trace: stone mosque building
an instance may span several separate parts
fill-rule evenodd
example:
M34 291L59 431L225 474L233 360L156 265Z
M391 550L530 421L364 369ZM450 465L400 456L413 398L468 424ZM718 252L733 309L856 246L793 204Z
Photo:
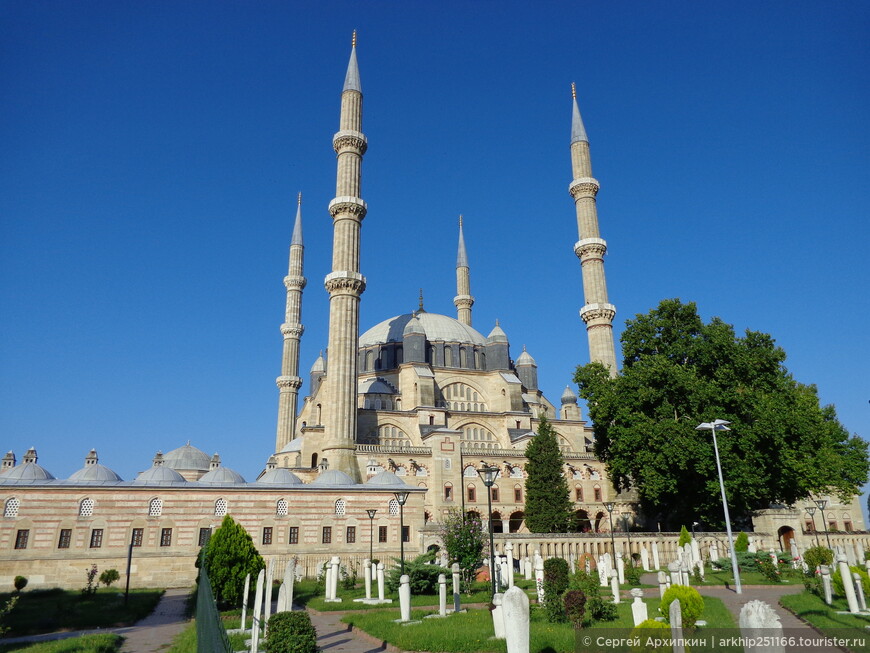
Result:
M360 333L359 304L367 283L358 263L366 207L360 181L367 141L362 129L362 90L354 40L341 97L340 123L332 143L337 156L336 197L328 204L334 227L332 269L324 281L330 300L328 348L311 366L307 394L300 400L299 346L304 329L301 319L305 279L301 195L291 240L286 295L277 433L273 452L264 449L265 470L250 481L189 443L153 459L151 466L132 480L122 480L91 451L78 471L62 481L39 465L35 449L27 450L19 464L11 451L0 463L0 586L10 586L15 575L28 576L31 586L80 586L91 563L125 572L128 550L132 551L131 586L179 586L194 581L196 552L227 513L247 528L261 554L316 562L333 555L382 558L398 556L402 537L412 553L438 541L436 523L447 511L457 508L487 517L487 491L476 471L483 463L501 469L492 491L492 522L495 533L524 533L525 446L535 434L539 415L547 415L558 435L580 530L593 532L610 528L603 502L616 501L616 513L634 513L630 494L615 495L604 467L592 454L593 432L581 418L576 395L567 387L556 405L539 390L536 363L529 351L512 352L508 336L496 322L485 335L474 327L470 263L459 218L454 317L425 311L422 299L416 311L391 317ZM573 250L580 260L585 303L579 311L589 340L590 357L616 370L612 324L616 309L608 300L604 269L606 243L599 233L596 205L597 181L593 178L588 140L575 97L569 142L573 177L569 189L575 205L579 239ZM863 528L859 510L848 506L857 528ZM407 503L400 507L395 492L408 491Z

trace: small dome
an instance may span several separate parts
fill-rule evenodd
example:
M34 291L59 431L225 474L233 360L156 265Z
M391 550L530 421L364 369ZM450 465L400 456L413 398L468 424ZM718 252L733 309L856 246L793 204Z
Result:
M83 467L71 475L68 480L80 483L117 482L124 480L118 474L111 469L98 463L87 464Z
M522 365L532 366L536 366L535 360L529 355L524 346L523 351L516 360L515 365L524 366Z
M132 483L141 484L163 484L177 482L187 483L184 477L173 469L161 464L152 467L138 474Z
M320 354L310 369L310 373L326 372L326 363L321 350Z
M367 485L392 486L398 486L407 487L407 484L402 479L392 472L387 470L385 470L378 473L366 482Z
M302 436L295 438L286 444L279 453L293 453L302 451L303 441Z
M341 486L346 485L355 485L355 482L345 473L338 470L327 470L318 476L311 484L318 485Z
M302 484L302 480L288 469L284 468L275 468L267 471L257 480L257 483L275 485L297 485Z
M487 343L508 343L508 339L505 333L501 328L497 320L494 327L488 336L486 340Z
M379 323L362 334L359 339L359 348L391 342L402 342L405 328L415 317L421 324L428 341L433 342L437 341L467 343L479 345L484 345L487 341L481 334L470 326L464 324L453 318L435 313L422 312L415 315L410 313L394 317Z
M565 390L561 396L561 404L576 404L578 400L576 395L568 385Z
M197 482L205 484L238 484L247 482L240 474L229 468L222 466L218 466L202 476Z
M425 330L421 322L415 314L407 323L403 330L403 336L406 336L414 334L418 334L425 335Z
M25 462L5 472L2 477L2 481L31 481L54 480L55 478L51 473L35 462Z
M195 447L191 446L188 440L188 443L163 455L164 465L176 470L185 470L208 471L210 467L211 458L204 452Z
M361 380L358 385L358 394L386 394L391 395L398 394L398 390L382 378L377 377Z

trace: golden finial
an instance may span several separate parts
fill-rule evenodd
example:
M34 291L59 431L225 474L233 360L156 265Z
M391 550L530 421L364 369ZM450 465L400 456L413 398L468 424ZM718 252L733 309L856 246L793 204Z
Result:
M423 292L422 288L420 288L419 293L419 309L418 307L419 312L424 312Z
M575 99L576 99L576 85L573 81L571 85L572 93L572 98Z
M352 47L355 48L356 46L357 37L357 33L355 29L353 30L352 39Z
M461 213L459 216L459 227L461 228L463 225L463 217Z
M499 320L497 317L495 324L496 327L500 327Z
M297 203L300 207L301 206L302 198L302 193L301 190L298 194Z

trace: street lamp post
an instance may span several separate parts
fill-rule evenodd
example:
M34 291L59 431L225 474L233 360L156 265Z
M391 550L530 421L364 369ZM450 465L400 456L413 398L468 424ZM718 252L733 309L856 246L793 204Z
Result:
M488 503L488 524L490 544L490 573L493 597L498 591L498 583L495 571L494 552L494 543L492 519L491 494L491 489L499 473L499 468L492 466L484 466L477 470L477 471L487 489Z
M730 518L721 465L716 437L716 431L726 431L730 430L727 425L731 423L721 419L717 419L709 423L703 423L697 426L695 430L704 430L708 429L712 432L715 456L721 492L727 533L728 537L731 556L732 568L735 579L735 592L742 595L742 589L731 527Z
M404 554L404 531L403 512L403 508L409 496L409 492L404 491L402 492L395 492L394 495L400 507L400 550L401 574L405 575Z
M373 522L377 509L367 509L367 514L370 521L370 558L369 556L370 563L373 558Z
M816 546L819 548L820 544L817 530L815 526L814 515L817 509L818 508L814 507L808 507L804 510L811 516L812 524L812 529L815 536L816 542Z
M604 507L606 508L609 514L610 528L610 533L612 549L612 554L614 558L614 565L615 563L615 543L613 533L613 519L612 514L615 507L615 502L610 501L604 503Z
M631 541L629 527L629 519L630 513L625 512L622 516L623 523L623 527L627 537L628 553L628 560L629 564L633 567L634 566L633 561L631 549Z
M827 523L824 512L825 508L827 505L827 499L816 499L815 502L821 512L823 523L827 544L829 549L834 550L831 546L828 530Z

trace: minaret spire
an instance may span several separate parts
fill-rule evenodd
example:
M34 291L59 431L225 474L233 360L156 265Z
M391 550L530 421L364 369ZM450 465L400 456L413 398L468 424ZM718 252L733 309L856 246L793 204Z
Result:
M574 247L574 253L580 258L585 302L579 314L586 325L591 360L600 362L609 368L612 376L616 375L617 369L612 325L616 310L614 305L609 303L604 269L604 258L607 248L606 241L600 237L596 201L599 184L592 176L591 160L588 139L576 101L576 87L572 83L572 97L573 109L570 146L573 176L569 191L575 203L579 240Z
M463 233L463 218L461 214L459 217L459 234L457 260L456 266L457 294L454 299L454 303L457 309L457 317L458 321L469 326L472 326L472 316L471 309L474 303L474 298L470 293L470 276L469 267Z
M294 438L299 389L302 384L302 379L299 375L299 346L304 327L301 323L301 308L302 292L307 282L303 275L304 253L301 208L302 196L301 191L298 196L297 210L290 248L288 275L283 279L287 294L286 298L285 321L280 327L284 338L281 374L275 381L279 389L279 407L275 451L279 452Z
M362 95L356 53L356 39L355 35L342 93L339 130L332 139L337 158L336 197L328 204L334 227L332 270L326 277L325 285L330 297L330 307L327 368L325 387L332 409L323 416L324 429L322 459L328 459L329 468L342 471L359 481L360 475L355 456L357 421L357 359L360 297L365 288L366 280L359 270L361 224L367 212L367 205L361 198L361 163L368 144L362 131Z

